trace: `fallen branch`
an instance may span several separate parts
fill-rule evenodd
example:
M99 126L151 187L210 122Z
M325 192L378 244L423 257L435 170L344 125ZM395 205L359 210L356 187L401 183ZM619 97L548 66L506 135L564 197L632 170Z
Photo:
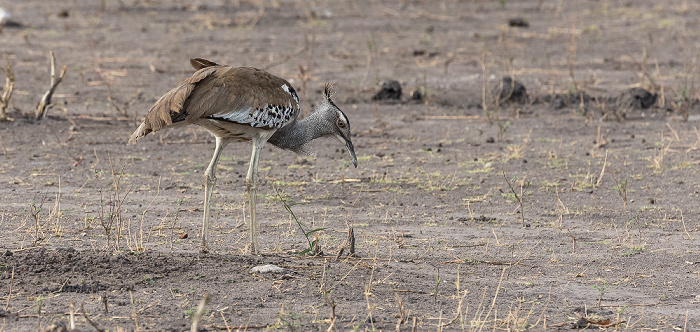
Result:
M51 85L48 91L44 94L39 103L34 117L38 120L44 117L48 108L50 108L51 104L51 100L52 96L58 85L63 79L66 73L67 67L64 65L58 78L56 78L55 71L55 57L53 52L51 49L50 53L51 73Z
M6 83L3 89L2 94L0 97L0 121L11 121L14 119L7 117L6 110L9 105L10 100L13 92L16 79L15 78L12 67L8 59L8 65L6 69Z

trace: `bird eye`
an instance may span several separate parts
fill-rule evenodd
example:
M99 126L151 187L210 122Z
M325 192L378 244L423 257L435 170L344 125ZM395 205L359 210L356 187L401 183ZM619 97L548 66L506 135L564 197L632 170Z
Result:
M337 122L337 126L342 129L343 128L345 128L346 124L342 121L339 119Z

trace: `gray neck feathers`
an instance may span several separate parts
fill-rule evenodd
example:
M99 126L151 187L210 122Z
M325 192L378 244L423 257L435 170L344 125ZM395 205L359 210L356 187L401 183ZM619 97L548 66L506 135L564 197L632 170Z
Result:
M334 134L334 123L328 120L326 109L319 109L315 112L302 120L295 120L284 127L277 130L273 136L267 141L270 143L282 149L289 150L299 154L311 154L310 150L306 145L317 138Z

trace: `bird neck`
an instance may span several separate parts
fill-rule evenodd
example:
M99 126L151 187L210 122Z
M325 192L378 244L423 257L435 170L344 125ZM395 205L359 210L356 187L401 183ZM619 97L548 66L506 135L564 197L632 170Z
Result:
M299 153L307 154L311 152L306 148L306 144L317 138L333 134L333 129L332 124L327 121L324 117L324 112L320 111L316 111L302 120L295 120L284 127L277 130L273 136L267 141L280 148L290 150Z

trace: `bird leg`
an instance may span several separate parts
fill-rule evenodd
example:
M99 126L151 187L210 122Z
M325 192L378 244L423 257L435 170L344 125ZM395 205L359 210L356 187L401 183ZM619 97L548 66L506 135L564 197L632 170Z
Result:
M217 180L215 174L216 166L222 151L230 141L229 139L225 139L220 137L216 137L216 147L211 161L205 172L205 188L204 211L202 234L202 246L200 251L204 253L208 252L206 240L207 240L208 221L210 212L210 203L212 192Z
M246 186L248 191L250 218L250 252L253 254L257 254L258 250L257 237L256 203L257 197L258 171L258 166L259 154L263 147L268 137L256 137L252 139L253 145L253 149L248 172L246 178Z

